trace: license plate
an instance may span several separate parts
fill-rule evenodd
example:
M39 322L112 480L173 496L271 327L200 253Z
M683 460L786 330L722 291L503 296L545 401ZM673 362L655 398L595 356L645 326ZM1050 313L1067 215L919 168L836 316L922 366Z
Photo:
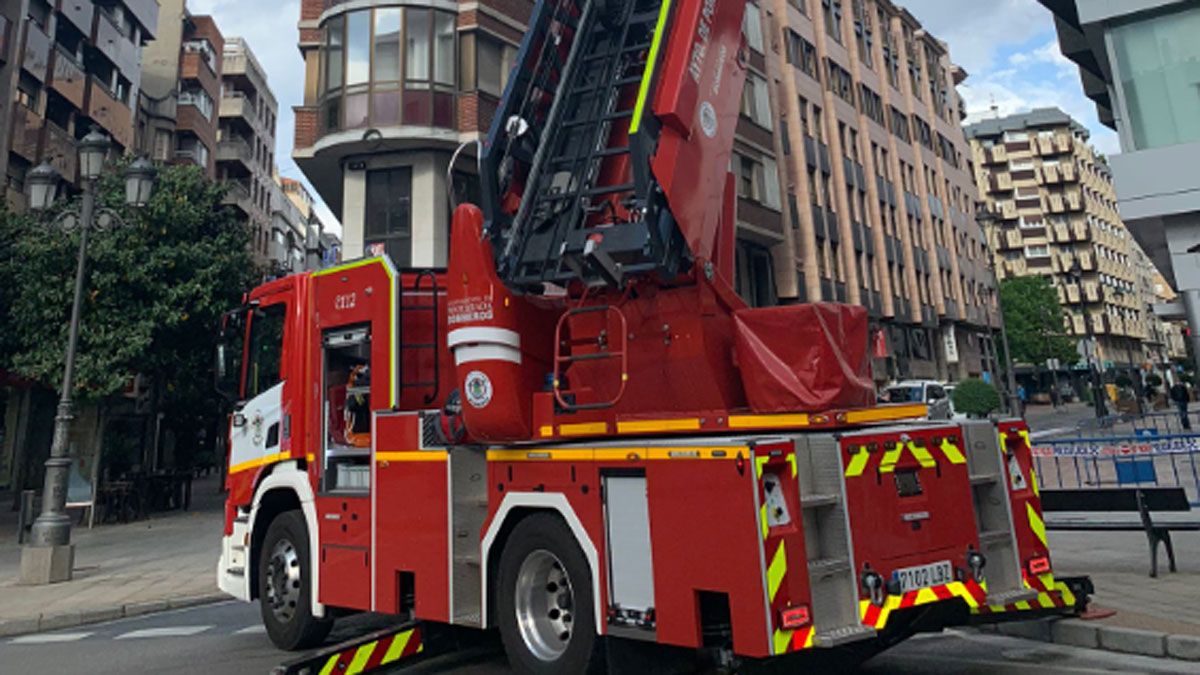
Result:
M901 593L944 584L953 581L953 573L951 564L948 560L935 563L899 569L893 572L893 578L899 582Z

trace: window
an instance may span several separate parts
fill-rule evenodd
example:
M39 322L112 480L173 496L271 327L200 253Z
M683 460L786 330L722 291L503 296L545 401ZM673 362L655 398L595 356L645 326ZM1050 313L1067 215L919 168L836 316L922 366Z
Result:
M477 86L480 91L498 97L502 95L516 55L516 50L511 46L494 39L479 35L476 42L477 48Z
M338 89L343 85L343 70L344 18L339 16L329 20L326 26L326 44L325 55L326 73L325 88L330 91Z
M367 178L365 228L365 239L368 250L377 245L390 256L397 267L404 268L411 266L411 213L412 167L399 167L391 169L368 171Z
M760 12L758 6L752 3L747 3L745 8L743 26L743 33L745 36L749 47L759 53L764 53L764 43L762 29L762 22Z
M323 490L367 490L370 483L370 468L369 457L372 404L371 388L372 374L370 325L340 327L327 331L323 336L322 370L324 450ZM386 378L386 373L381 373L379 377Z
M741 112L759 126L769 130L773 128L767 81L763 78L753 73L749 73L743 89L742 106Z
M908 116L892 105L890 108L891 118L891 132L906 143L912 143L912 138L909 126L909 121Z
M835 63L830 59L826 57L827 75L827 87L850 105L854 105L853 81L848 71Z
M750 305L754 307L770 306L776 304L776 295L771 254L766 248L739 238L736 248L736 289L740 296Z
M281 381L281 369L283 350L284 329L287 304L277 303L255 310L252 318L250 350L246 376L245 399L251 399L267 391Z
M816 50L814 45L789 28L787 38L787 53L789 63L814 79L818 79Z
M455 47L455 29L456 19L455 15L445 12L434 12L434 81L439 84L454 85Z
M738 196L777 210L781 208L781 196L779 188L779 180L777 164L772 158L763 158L759 160L749 157L735 155L738 179L737 184Z
M1049 247L1046 245L1041 245L1039 246L1028 246L1024 247L1024 256L1027 258L1045 258L1050 257Z
M865 0L852 0L852 6L855 28L855 38L860 62L868 68L873 68L873 39L869 13L866 10Z
M378 82L398 81L400 77L400 58L401 12L400 8L381 8L376 10L375 17L374 43L375 47L374 60L374 72L373 79Z
M1197 94L1196 83L1200 81L1200 43L1194 37L1200 33L1200 8L1191 7L1114 27L1108 30L1116 57L1116 65L1129 119L1129 133L1133 149L1144 149L1200 141L1200 98Z
M409 10L407 14L408 22L406 34L406 80L426 80L430 79L429 48L430 17L428 11L422 10Z
M207 120L211 121L213 116L214 108L214 103L211 97L204 90L197 88L192 89L188 88L181 92L178 99L179 105L185 105L195 107Z
M859 84L859 93L860 105L862 113L881 126L886 126L885 119L883 102L880 96L864 84Z
M841 24L842 20L842 13L841 0L822 0L824 21L827 34L840 44L842 40Z
M370 56L371 38L370 33L371 11L358 11L347 14L346 51L346 86L351 86L368 83L370 79Z

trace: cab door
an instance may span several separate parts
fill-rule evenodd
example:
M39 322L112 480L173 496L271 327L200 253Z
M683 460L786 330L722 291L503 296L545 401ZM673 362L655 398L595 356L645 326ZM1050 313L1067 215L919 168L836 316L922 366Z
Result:
M286 368L284 361L285 341L292 339L287 330L289 306L284 295L264 299L249 314L246 357L243 368L242 405L233 413L230 434L230 475L288 457L290 448L284 448L285 428L284 395Z

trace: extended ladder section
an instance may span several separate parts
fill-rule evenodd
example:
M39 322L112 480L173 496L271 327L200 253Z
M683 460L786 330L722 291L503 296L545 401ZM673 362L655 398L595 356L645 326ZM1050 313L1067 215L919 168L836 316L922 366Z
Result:
M498 238L500 274L510 286L535 292L548 282L559 286L577 280L591 286L620 286L631 275L677 268L683 246L668 212L658 206L648 166L651 150L648 130L631 135L631 124L639 106L645 106L647 89L653 74L656 42L667 29L661 0L561 1L540 3L549 38L526 45L518 59L531 70L510 86L492 132L492 157L485 155L485 174L494 169L500 189L522 183L520 204L511 219L501 213L488 213L490 233ZM649 121L640 125L645 130L655 126Z
M800 496L810 579L812 620L818 631L814 639L816 646L829 647L872 636L875 631L861 623L859 612L858 578L855 571L843 467L838 441L832 435L797 436L795 442L800 488Z
M1038 593L1024 586L1009 491L1005 477L1007 468L1003 454L996 441L996 428L992 423L985 421L970 421L962 423L973 500L979 532L980 549L987 561L988 605L1003 605L1034 599Z
M404 296L399 304L400 347L403 352L400 385L401 390L413 390L424 391L423 402L427 406L438 398L440 377L440 360L438 354L441 343L440 314L440 290L436 273L432 270L423 270L416 275L411 289L402 289ZM405 329L407 325L410 329L418 324L414 322L406 324L406 318L414 313L428 315L419 325L427 327L428 339L418 338L410 341ZM414 298L412 305L405 301L409 298Z

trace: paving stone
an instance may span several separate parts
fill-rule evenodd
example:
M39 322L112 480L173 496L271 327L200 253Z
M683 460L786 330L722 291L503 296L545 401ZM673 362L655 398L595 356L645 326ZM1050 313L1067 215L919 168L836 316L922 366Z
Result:
M1114 651L1160 657L1165 656L1167 636L1161 632L1109 626L1100 626L1099 631L1099 643L1102 648Z
M1092 623L1075 619L1065 619L1054 622L1051 626L1051 638L1054 643L1092 649L1099 648L1098 626Z
M1168 635L1166 641L1167 654L1174 658L1190 660L1200 660L1200 637L1176 635Z

